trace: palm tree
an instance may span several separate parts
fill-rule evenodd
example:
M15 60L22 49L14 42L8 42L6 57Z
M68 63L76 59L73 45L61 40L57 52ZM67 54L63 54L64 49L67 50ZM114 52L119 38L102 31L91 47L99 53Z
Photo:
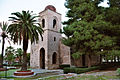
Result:
M20 42L21 45L21 42L24 42L22 43L23 45L23 59L22 66L21 70L24 71L28 70L27 69L27 52L29 40L32 42L30 43L37 42L38 42L39 38L39 34L42 38L42 35L43 31L39 23L38 24L36 19L38 16L33 15L32 12L26 11L22 11L21 13L19 12L12 13L10 14L16 16L14 17L9 17L12 22L13 23L9 25L8 29L8 33L10 33L11 37L11 39L15 42L13 43L18 42ZM21 41L22 39L23 41Z
M0 63L0 68L3 68L3 58L4 50L5 38L7 38L8 37L6 32L8 27L8 26L7 22L2 22L4 23L0 23L0 27L2 31L1 35L2 39L2 50Z

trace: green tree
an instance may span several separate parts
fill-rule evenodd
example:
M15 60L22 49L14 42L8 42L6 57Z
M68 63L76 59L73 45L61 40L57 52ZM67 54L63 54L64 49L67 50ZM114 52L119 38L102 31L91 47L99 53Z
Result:
M8 37L6 31L8 27L8 26L7 22L2 22L4 23L0 23L0 27L2 31L1 35L2 39L2 50L0 63L0 68L3 68L3 58L4 50L5 38L7 38Z
M100 26L96 28L99 28L97 29L100 33L104 33L106 35L117 38L115 39L116 43L115 48L116 46L116 52L115 50L111 52L114 52L110 54L112 55L110 56L115 56L119 57L117 58L119 62L120 50L120 46L119 48L120 42L120 36L119 38L120 32L120 14L119 16L120 12L120 1L118 0L108 0L109 6L109 7L104 9L104 16L105 14L104 18L105 17L104 21L110 25L105 25L104 27Z
M23 54L23 50L21 48L17 48L16 52L15 50L16 56L18 59L19 57L19 62L21 65L21 62Z
M28 70L27 69L27 55L28 43L30 39L31 43L36 42L39 40L39 35L43 36L42 35L43 31L39 23L38 24L36 19L38 16L33 15L32 12L26 11L22 11L22 13L18 12L14 13L11 14L15 16L16 17L9 17L12 22L8 28L8 32L10 33L11 37L11 39L15 42L20 42L20 44L22 39L23 41L23 58L22 62L23 61L21 70L24 71Z
M69 20L63 23L67 26L63 28L63 32L67 37L68 38L64 38L63 41L64 44L69 46L72 47L73 51L72 57L73 56L75 58L79 58L81 55L86 54L88 59L88 67L91 67L91 55L99 55L104 53L100 50L103 49L105 53L105 51L111 51L111 50L114 46L116 44L115 39L114 37L111 37L99 32L96 27L99 23L99 26L109 25L109 23L106 23L104 16L103 12L100 12L104 10L104 9L98 6L99 2L103 0L66 0L66 4L65 5L67 9L68 7L68 11L66 16L69 17Z
M120 0L108 0L109 2L110 7L116 7L120 8Z
M8 64L12 64L10 63L14 62L15 56L15 49L11 46L10 46L6 48L5 52L5 56L6 58L5 59L7 60Z

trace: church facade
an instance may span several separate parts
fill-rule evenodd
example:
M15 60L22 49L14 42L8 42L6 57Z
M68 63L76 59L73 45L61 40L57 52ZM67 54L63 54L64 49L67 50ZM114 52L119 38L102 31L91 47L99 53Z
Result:
M61 14L57 12L56 13L56 8L54 6L50 5L48 5L43 11L39 13L39 17L40 15L39 21L44 31L43 35L41 36L43 37L42 39L40 35L39 38L39 39L38 43L33 43L31 46L30 64L30 66L33 68L50 69L54 69L59 68L59 65L64 64L70 64L71 66L70 51L70 47L66 46L63 44L61 42L62 37L60 33L61 25Z

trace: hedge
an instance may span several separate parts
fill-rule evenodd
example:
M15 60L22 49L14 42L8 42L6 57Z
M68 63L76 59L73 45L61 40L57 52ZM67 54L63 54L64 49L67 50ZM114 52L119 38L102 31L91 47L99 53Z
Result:
M91 71L93 70L100 69L100 67L98 66L93 66L95 67L85 68L75 68L67 67L63 69L64 71L64 73L77 73L78 74Z
M70 67L70 64L61 64L63 65L59 65L60 69L62 69L66 67Z

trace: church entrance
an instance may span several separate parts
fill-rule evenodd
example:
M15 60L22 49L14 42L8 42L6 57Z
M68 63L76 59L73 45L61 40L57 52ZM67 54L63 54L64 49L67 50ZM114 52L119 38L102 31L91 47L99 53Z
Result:
M41 48L40 51L40 68L45 69L45 52L44 48Z

